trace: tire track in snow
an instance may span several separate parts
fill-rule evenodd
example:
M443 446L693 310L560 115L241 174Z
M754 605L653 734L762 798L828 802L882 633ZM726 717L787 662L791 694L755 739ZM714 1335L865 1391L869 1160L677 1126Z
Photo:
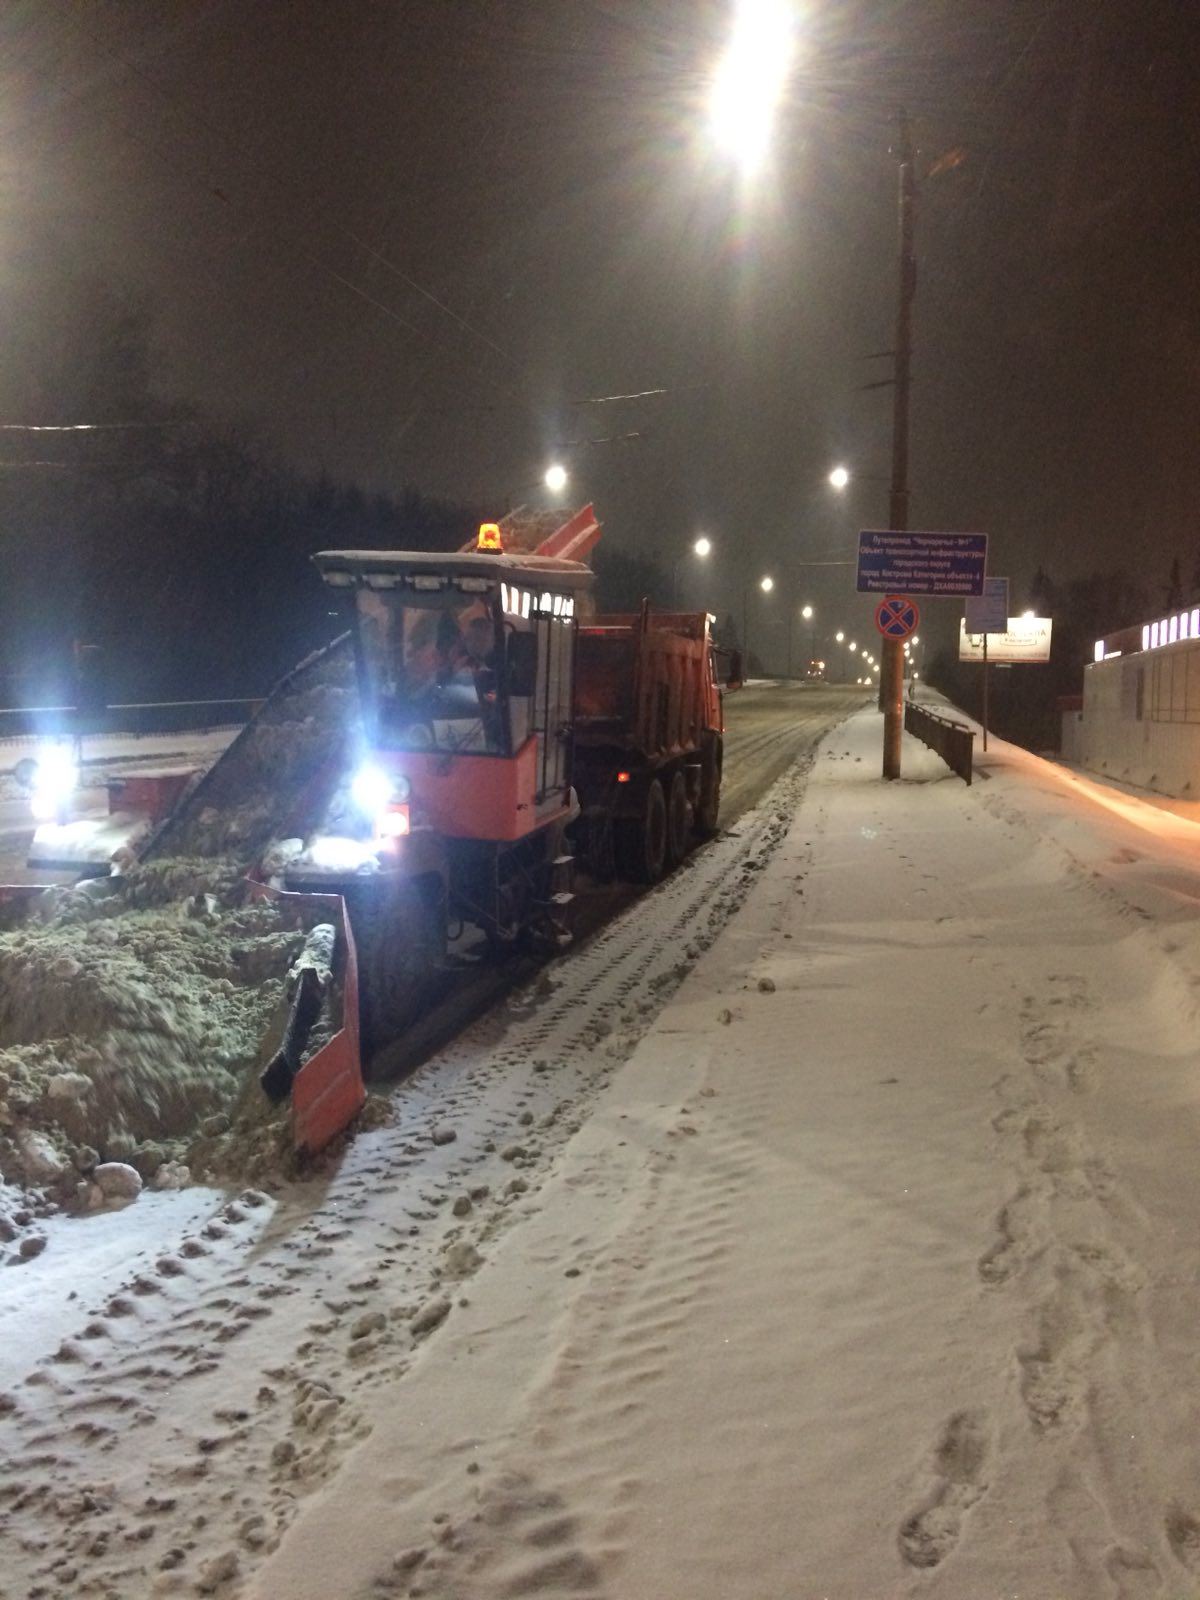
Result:
M175 1591L225 1594L277 1545L301 1501L335 1472L346 1451L368 1432L373 1395L403 1377L421 1344L448 1315L498 1234L514 1224L565 1143L658 1009L746 896L789 826L809 768L806 758L777 781L760 806L592 939L466 1031L393 1093L394 1125L358 1136L336 1171L285 1191L276 1207L251 1190L164 1251L131 1259L128 1275L106 1302L81 1309L78 1325L0 1407L0 1529L8 1554L0 1593L122 1600Z

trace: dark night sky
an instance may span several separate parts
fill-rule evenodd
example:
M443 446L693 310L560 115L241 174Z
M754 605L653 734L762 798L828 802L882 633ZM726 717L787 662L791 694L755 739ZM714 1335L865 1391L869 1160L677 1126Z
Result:
M703 98L729 10L712 0L195 0L186 3L9 1L0 16L1 297L6 244L36 226L154 303L166 390L252 421L288 459L376 486L403 486L480 503L508 502L567 441L641 430L644 439L567 451L581 497L594 498L615 544L672 555L703 528L720 552L688 599L735 610L742 578L771 570L785 599L862 630L869 612L845 567L800 567L852 542L855 527L885 523L891 398L860 389L887 369L866 357L892 343L896 174L888 156L890 110L904 102L916 120L923 167L954 146L966 159L921 186L913 444L913 525L989 531L992 570L1014 575L1014 601L1039 561L1063 574L1121 562L1160 584L1176 551L1190 574L1200 551L1200 7L1192 0L811 0L797 5L803 44L768 176L744 192L707 142ZM671 394L639 403L579 408L572 399L658 387ZM823 479L836 458L858 469L856 488L839 502Z

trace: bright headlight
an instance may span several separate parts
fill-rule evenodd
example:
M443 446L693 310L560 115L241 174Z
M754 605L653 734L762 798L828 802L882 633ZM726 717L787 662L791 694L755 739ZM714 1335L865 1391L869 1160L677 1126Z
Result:
M393 796L395 786L391 776L375 766L368 765L359 769L351 782L351 795L356 805L367 815L373 816L386 807Z
M78 772L71 750L62 746L47 746L39 753L31 790L30 804L34 817L39 820L49 820L55 817L77 787Z

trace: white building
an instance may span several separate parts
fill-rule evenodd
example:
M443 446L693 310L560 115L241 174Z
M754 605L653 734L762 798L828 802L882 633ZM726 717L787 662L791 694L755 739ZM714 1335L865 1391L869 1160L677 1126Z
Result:
M1096 642L1094 661L1084 671L1083 712L1064 715L1063 756L1090 770L1174 797L1200 799L1200 611L1199 607L1176 611L1138 628L1127 629Z

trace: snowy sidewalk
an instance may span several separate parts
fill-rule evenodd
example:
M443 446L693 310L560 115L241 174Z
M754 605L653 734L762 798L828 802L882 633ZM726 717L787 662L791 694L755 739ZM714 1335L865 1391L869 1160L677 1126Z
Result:
M525 1223L504 1235L335 1480L309 1502L247 1592L271 1600L416 1595L452 1600L591 1595L617 1600L881 1600L916 1594L974 1600L1200 1595L1200 1097L1196 1061L1200 972L1200 830L996 742L985 779L969 789L907 737L903 783L879 782L880 719L864 710L825 742L795 824L749 900L651 1029L566 1151Z

